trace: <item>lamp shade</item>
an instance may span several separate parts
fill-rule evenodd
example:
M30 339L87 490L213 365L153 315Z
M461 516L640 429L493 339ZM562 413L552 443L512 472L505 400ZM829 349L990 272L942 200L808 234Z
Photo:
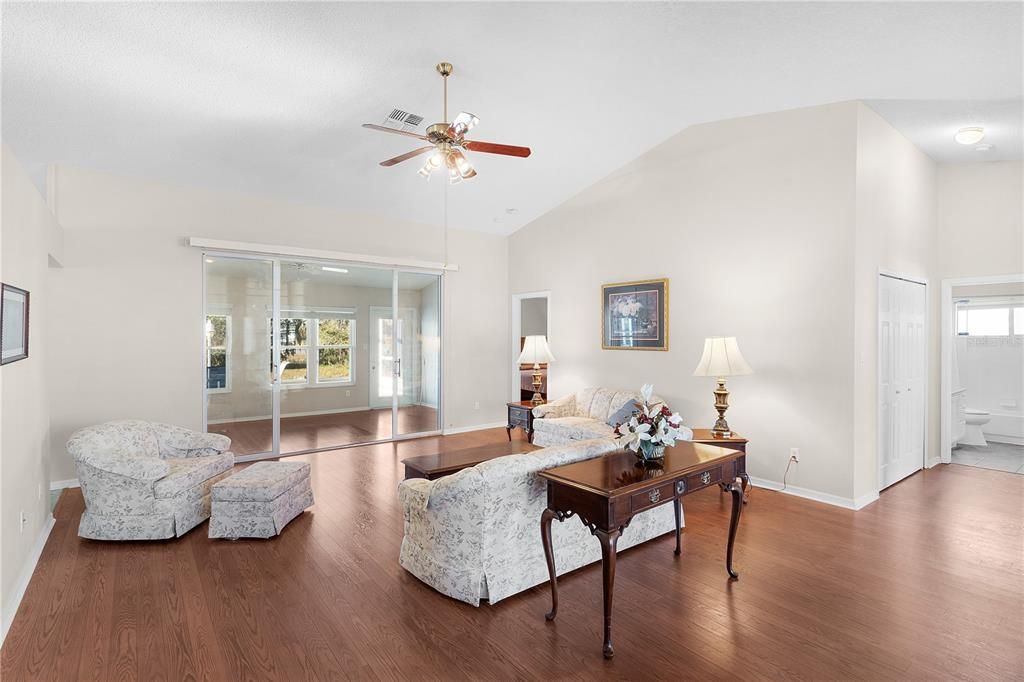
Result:
M704 376L721 377L752 374L753 370L746 362L741 354L735 337L711 337L706 339L702 357L693 374L695 376Z
M521 364L549 363L555 360L548 346L545 335L532 335L525 338L523 349L518 361Z

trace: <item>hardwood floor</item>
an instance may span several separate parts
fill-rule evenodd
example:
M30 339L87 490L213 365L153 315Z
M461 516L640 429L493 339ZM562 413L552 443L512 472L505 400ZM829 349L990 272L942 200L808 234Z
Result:
M392 438L391 409L375 409L351 412L295 417L283 417L281 421L281 452L285 453L362 443ZM272 420L254 420L210 425L208 431L216 433L221 433L232 438L232 448L236 455L253 454L272 451ZM408 434L439 430L438 414L435 408L417 405L398 408L398 434Z
M1006 680L1024 677L1022 630L1024 567L1024 476L950 464L924 471L885 491L878 502L857 513L757 488L742 516L736 547L737 582L728 582L723 562L730 501L711 488L685 498L686 522L682 557L674 558L671 533L621 554L616 578L615 659L601 657L601 569L596 563L560 579L560 614L555 624L543 620L550 599L545 585L493 605L474 608L439 595L397 566L403 519L395 494L405 456L504 440L505 430L494 430L308 455L317 503L274 540L209 541L204 524L179 540L147 543L105 543L81 540L75 535L83 503L79 490L65 491L56 510L56 524L0 655L2 680L93 680L564 679L629 678L633 679Z

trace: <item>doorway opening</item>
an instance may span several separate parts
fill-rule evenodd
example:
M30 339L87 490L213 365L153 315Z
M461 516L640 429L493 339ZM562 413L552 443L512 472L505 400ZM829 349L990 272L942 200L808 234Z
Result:
M511 401L530 401L534 393L534 369L532 364L519 362L524 347L528 336L543 336L554 353L550 338L550 291L542 291L512 295L512 352L511 365L513 369ZM541 363L539 392L543 401L549 399L550 366L546 363Z
M943 326L941 338L942 352L942 444L940 455L943 462L1020 474L1024 474L1024 275L966 278L944 281L942 302Z

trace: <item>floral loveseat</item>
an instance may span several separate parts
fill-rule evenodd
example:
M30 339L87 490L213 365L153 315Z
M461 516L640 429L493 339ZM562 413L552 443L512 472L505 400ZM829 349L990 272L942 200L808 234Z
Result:
M138 540L161 539L182 535L210 517L210 486L229 475L234 464L234 455L228 451L231 440L223 435L195 432L181 427L135 420L111 422L84 428L74 433L66 445L75 462L86 506L79 525L79 535L85 538L107 540Z
M410 479L399 484L399 498L403 507L405 533L400 552L400 566L441 593L476 606L483 598L493 603L549 580L540 533L540 517L546 506L546 482L535 474L542 470L611 453L619 446L607 438L577 442L494 459L436 480ZM574 518L552 526L552 541L558 575L600 560L600 545L585 526ZM617 543L619 551L674 530L673 505L663 505L636 515Z
M586 388L554 401L533 408L533 443L544 447L570 443L576 441L598 438L614 438L614 426L606 422L629 402L642 402L641 393L634 391L622 391L605 388ZM662 403L662 399L652 395L651 404Z

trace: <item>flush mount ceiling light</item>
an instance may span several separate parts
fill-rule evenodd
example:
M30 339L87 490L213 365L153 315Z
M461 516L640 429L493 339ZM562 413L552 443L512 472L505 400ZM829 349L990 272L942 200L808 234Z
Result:
M982 127L974 126L976 127L965 127L958 130L955 136L956 142L963 145L971 145L976 144L984 138L985 132Z
M431 144L384 161L379 165L388 167L426 153L432 152L418 173L428 179L435 170L446 169L451 185L476 176L476 172L463 152L465 150L524 158L530 156L531 149L524 147L468 140L463 136L479 122L478 117L466 112L460 113L452 122L448 123L447 80L453 71L451 63L443 62L436 65L436 70L444 78L444 122L434 124L428 127L425 135L372 124L363 124L364 128L415 138Z

